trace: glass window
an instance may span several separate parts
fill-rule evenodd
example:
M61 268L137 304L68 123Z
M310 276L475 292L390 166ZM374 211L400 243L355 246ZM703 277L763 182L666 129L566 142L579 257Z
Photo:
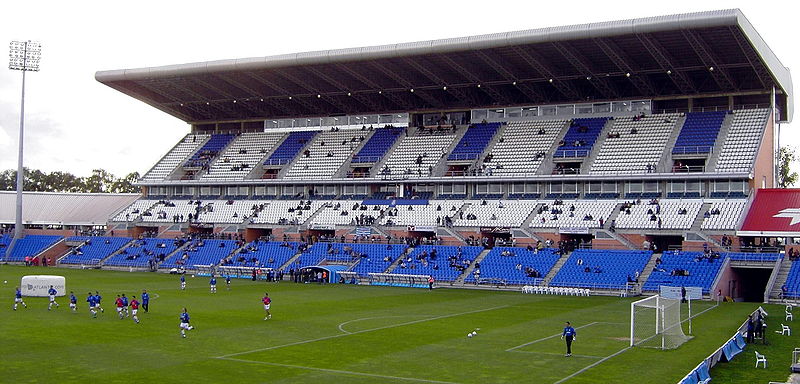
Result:
M453 193L458 194L465 194L466 192L466 185L464 184L454 184L453 187Z
M593 109L592 104L578 104L580 105L576 105L575 110L576 114L589 114L593 113Z
M521 109L521 117L534 117L538 116L538 107L526 107Z
M528 193L539 193L540 191L540 184L536 183L529 183L525 184L525 192Z
M521 108L506 108L506 117L509 118L517 118L521 117Z
M266 187L266 195L269 196L276 196L278 193L278 186L271 185Z
M487 194L489 189L487 184L478 184L474 187L476 188L476 193L481 194Z
M487 118L487 110L483 109L479 109L481 110L472 110L472 119L471 117L472 122L478 123Z
M643 192L643 183L641 182L631 182L627 184L627 188L629 193L639 193Z
M645 192L660 192L660 187L658 182L646 182L645 185Z
M594 103L593 106L594 113L607 113L611 112L611 107L610 103Z
M571 104L567 105L558 105L557 108L557 115L561 116L562 115L571 115L575 114L575 105Z
M506 116L504 115L505 111L504 109L489 109L487 113L487 119L496 120L500 120L502 119Z
M632 109L631 102L624 101L626 102L612 102L611 107L612 105L612 112L630 112Z
M551 183L550 186L550 193L562 193L563 189L563 185L560 183Z
M540 107L540 115L543 116L554 116L557 114L557 110L556 106L544 106Z

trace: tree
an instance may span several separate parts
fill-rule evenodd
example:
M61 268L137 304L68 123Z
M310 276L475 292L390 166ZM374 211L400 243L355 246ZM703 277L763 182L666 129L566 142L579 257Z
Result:
M140 178L140 174L137 172L133 172L122 178L115 179L111 187L110 192L115 193L137 193L141 191L140 187L134 185L135 182Z
M791 170L791 165L797 161L796 148L791 146L783 146L779 148L778 169L778 186L781 188L787 188L793 186L798 179L798 173Z
M92 171L92 175L85 179L83 192L94 193L105 193L110 192L111 187L114 180L114 175L102 169L95 169Z

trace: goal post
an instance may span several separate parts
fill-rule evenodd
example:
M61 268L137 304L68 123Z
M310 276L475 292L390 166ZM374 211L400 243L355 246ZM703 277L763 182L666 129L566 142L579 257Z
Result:
M631 303L630 346L639 346L666 349L675 349L690 338L684 334L682 327L680 299L665 298L660 295L656 295Z

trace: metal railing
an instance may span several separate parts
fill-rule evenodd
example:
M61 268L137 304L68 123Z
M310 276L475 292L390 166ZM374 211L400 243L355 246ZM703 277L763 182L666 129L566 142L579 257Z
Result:
M709 153L713 150L713 146L704 145L706 146L678 146L674 147L672 153L675 154L696 154Z
M383 157L381 156L377 156L357 155L352 157L351 163L374 163L379 161Z
M471 160L475 160L478 156L478 153L451 153L447 158L448 161Z
M590 150L570 150L558 149L553 156L555 158L571 158L584 157L588 156Z

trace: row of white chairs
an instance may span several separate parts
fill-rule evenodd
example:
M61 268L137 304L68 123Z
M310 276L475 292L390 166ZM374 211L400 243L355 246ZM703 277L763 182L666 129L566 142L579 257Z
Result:
M590 296L591 291L588 289L568 287L559 287L537 286L526 285L522 287L522 293L535 294L561 295L576 296Z

